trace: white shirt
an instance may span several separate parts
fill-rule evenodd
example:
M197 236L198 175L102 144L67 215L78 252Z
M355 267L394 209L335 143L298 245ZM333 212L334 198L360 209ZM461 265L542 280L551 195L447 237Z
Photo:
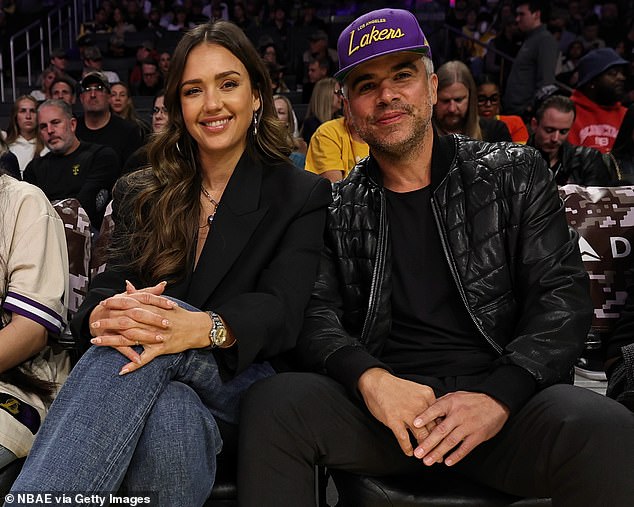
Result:
M25 139L23 136L19 136L14 142L8 145L11 152L15 154L18 160L20 172L22 177L28 163L34 158L36 145L36 138L29 140ZM40 153L40 157L49 152L49 149L45 147Z

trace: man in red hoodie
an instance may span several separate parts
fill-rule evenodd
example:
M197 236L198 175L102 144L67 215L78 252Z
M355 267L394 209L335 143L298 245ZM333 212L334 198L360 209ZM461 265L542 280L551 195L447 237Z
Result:
M626 110L619 100L623 96L625 79L623 66L628 63L611 48L600 48L589 52L579 62L578 68L579 78L577 86L571 97L576 107L576 118L569 135L568 141L573 144L592 147L604 153L611 151Z

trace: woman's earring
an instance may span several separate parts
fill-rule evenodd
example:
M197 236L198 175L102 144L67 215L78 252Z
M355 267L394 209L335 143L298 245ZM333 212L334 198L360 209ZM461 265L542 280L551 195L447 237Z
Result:
M258 118L257 111L254 111L253 120L253 132L254 136L257 136L258 130Z
M177 140L176 144L176 148L178 152L181 156L182 158L183 156L183 154L179 145L179 143Z

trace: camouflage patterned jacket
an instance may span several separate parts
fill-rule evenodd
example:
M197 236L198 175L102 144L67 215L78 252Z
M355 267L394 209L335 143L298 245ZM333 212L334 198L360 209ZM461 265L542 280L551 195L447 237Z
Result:
M492 144L471 140L460 135L434 138L432 161L432 206L448 264L462 300L481 336L499 354L495 366L515 365L528 372L539 389L560 382L568 376L574 361L583 348L592 313L587 276L580 259L576 233L568 228L562 203L551 173L536 150L509 143ZM370 157L360 162L346 179L334 186L325 239L326 247L298 346L298 355L305 366L327 373L350 387L369 366L381 365L379 357L391 327L391 250L384 192L376 162Z

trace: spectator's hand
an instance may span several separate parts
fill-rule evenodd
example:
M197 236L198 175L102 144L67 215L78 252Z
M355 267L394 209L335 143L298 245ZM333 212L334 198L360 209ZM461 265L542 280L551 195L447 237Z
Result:
M436 400L434 392L430 387L399 378L380 368L371 368L363 373L359 379L358 388L368 408L374 417L390 429L394 434L403 452L408 456L413 456L413 449L410 439L410 432L419 444L426 438L435 426L434 420L418 426L413 425L415 417L423 412Z
M155 286L137 290L130 282L126 282L126 292L107 299L103 301L93 309L89 318L89 326L91 334L96 338L90 341L97 346L112 346L132 361L141 362L140 355L133 349L131 345L160 342L162 333L170 325L169 312L177 306L173 301L160 296L163 292L166 284L162 282Z
M123 366L119 374L123 375L134 371L147 364L160 355L173 354L196 348L201 348L209 345L209 332L212 326L211 319L207 313L198 311L191 312L176 305L169 313L169 324L155 336L155 341L143 342L139 341L144 350L137 357L131 358L131 362ZM106 342L113 341L105 344L113 346L121 339L120 335L110 337L99 337Z
M502 428L509 416L509 409L503 404L486 394L458 391L444 396L440 398L416 418L413 424L415 428L422 428L434 421L439 422L428 437L422 439L413 454L427 465L444 462L447 466L452 466L461 460L478 445L496 435Z

